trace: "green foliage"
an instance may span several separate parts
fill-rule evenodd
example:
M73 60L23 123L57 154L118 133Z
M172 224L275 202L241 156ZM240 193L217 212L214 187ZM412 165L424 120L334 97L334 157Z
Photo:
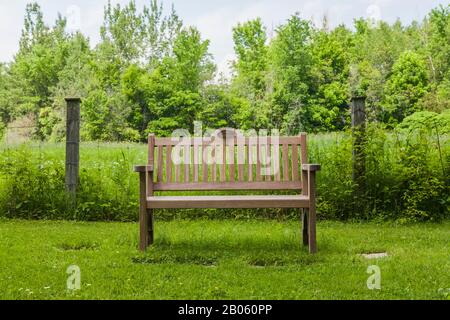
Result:
M330 32L321 31L316 34L314 44L312 51L314 59L314 63L312 67L314 91L310 101L309 119L305 121L309 124L308 131L335 131L344 129L349 124L348 101L350 100L348 79L349 73L350 56L348 52L348 46L351 41L351 34L349 30L341 26Z
M249 108L245 99L239 98L232 94L227 87L220 85L208 85L203 92L205 106L199 115L199 120L202 121L204 127L214 129L228 127L237 128L239 123L241 123L242 119L239 119L240 110Z
M352 135L328 135L315 137L310 147L312 162L321 163L323 169L318 176L318 213L325 218L350 219L396 219L409 221L414 220L437 220L449 218L449 203L450 177L448 133L441 130L446 122L448 127L448 116L436 115L429 116L418 113L405 119L402 128L394 132L387 132L381 125L371 124L367 130L367 140L365 149L366 159L365 191L363 195L355 193L352 178ZM436 123L442 127L437 129Z
M448 193L449 189L448 170L448 156L446 156L450 150L444 143L445 139L435 128L420 128L414 118L421 120L427 118L416 114L404 120L404 127L391 134L386 134L383 128L374 125L369 128L367 179L368 183L368 200L374 202L374 211L383 212L388 216L410 220L439 220L448 216L449 212Z
M343 134L320 134L311 136L309 145L310 161L322 164L322 170L318 175L318 211L320 219L355 220L359 219L432 220L441 220L449 217L450 153L448 138L441 128L449 125L449 116L424 113L411 116L405 119L402 127L394 132L388 132L378 125L370 125L367 130L365 191L363 195L354 193L355 187L352 178L352 138L350 132ZM44 144L40 146L27 145L22 147L2 149L0 156L0 216L25 218L57 218L87 220L136 220L138 211L138 176L131 171L134 164L146 162L146 145L135 145L83 144L81 150L80 186L76 210L67 209L64 182L64 146ZM212 210L161 210L158 214L159 220L180 217L238 218L260 217L295 218L299 210Z
M29 219L71 219L92 221L107 220L132 221L136 218L137 198L137 180L131 169L131 163L140 162L134 159L140 150L131 151L126 149L115 152L108 151L114 147L106 147L103 154L94 146L89 147L91 152L85 156L82 152L81 161L85 164L80 171L80 185L77 195L77 202L75 210L68 206L69 202L65 191L64 150L59 147L51 147L46 151L39 149L32 150L31 146L22 146L17 148L3 149L0 155L0 208L3 217ZM107 165L105 159L109 160Z
M81 96L83 103L83 139L88 140L117 141L145 141L149 131L168 136L176 128L191 129L193 120L204 120L208 127L232 126L242 129L280 129L283 134L296 134L300 131L319 132L346 130L350 122L348 111L350 96L367 96L367 113L370 121L382 122L392 127L414 112L425 110L441 113L449 108L450 76L449 70L450 52L449 40L450 28L449 5L436 7L422 22L414 21L406 27L398 21L391 24L360 19L354 21L354 31L342 25L330 30L326 20L320 29L297 13L278 26L270 38L260 18L238 24L232 31L236 58L230 80L216 81L214 61L208 51L209 43L194 27L185 27L173 7L167 11L158 0L152 0L140 10L133 0L124 5L108 3L104 9L100 43L92 49L87 38L78 32L72 34L66 30L66 21L59 15L53 25L46 24L40 6L35 3L27 5L19 50L11 64L0 64L0 115L3 126L25 115L36 120L35 139L58 141L64 139L64 96Z
M238 59L234 66L237 72L242 76L241 83L248 81L248 86L250 90L249 94L255 99L261 98L266 89L265 73L267 70L267 49L266 45L267 37L266 30L260 18L242 24L238 24L233 30L233 38L236 52Z
M441 5L431 11L428 20L429 25L428 27L429 41L427 49L428 53L429 61L431 68L433 80L439 82L450 77L450 40L450 3L447 6Z
M398 127L399 130L408 132L409 133L416 133L421 132L432 133L434 132L439 135L445 135L450 133L450 110L446 110L446 111L440 114L433 112L427 111L417 112L405 118L401 124Z
M247 103L242 106L238 111L237 117L240 127L245 130L255 128L268 128L268 108L265 100L268 83L267 75L268 69L268 50L266 45L267 39L266 29L263 25L261 19L258 18L236 26L233 30L234 47L237 59L233 64L235 76L231 85L232 91L237 97L246 99Z
M312 89L310 86L312 77L313 53L311 52L312 28L309 22L301 19L297 14L289 19L286 25L280 26L277 32L277 36L270 45L270 60L273 64L272 71L273 91L271 115L271 123L274 128L282 128L284 125L283 131L290 133L297 132L300 130L306 131L308 126L306 115L307 111L305 107L309 100Z
M424 96L428 90L428 77L426 67L420 56L413 52L405 51L400 57L393 67L391 75L386 85L386 91L385 104L388 112L396 121L400 121L405 117L417 111L420 111L418 101Z

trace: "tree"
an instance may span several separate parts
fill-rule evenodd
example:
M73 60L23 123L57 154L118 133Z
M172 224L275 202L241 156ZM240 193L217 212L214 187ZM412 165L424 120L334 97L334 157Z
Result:
M6 64L0 63L0 140L3 136L4 131L6 126L9 122L13 116L13 110L11 105L6 101L8 100L7 95L8 68Z
M237 58L233 65L233 68L235 73L232 82L232 90L238 97L245 98L249 101L248 108L239 110L240 125L244 129L267 127L268 123L267 118L267 108L264 101L266 97L267 91L268 49L266 44L267 40L266 30L260 18L236 25L233 31L234 48Z
M3 97L6 99L5 104L14 105L16 116L27 114L32 114L36 124L35 136L40 139L46 139L51 135L54 127L61 117L56 109L60 109L61 105L55 104L55 94L65 69L74 62L68 60L72 53L71 43L75 41L84 42L85 51L89 51L89 45L86 39L80 34L75 35L66 33L66 20L59 14L54 26L50 27L44 24L42 11L37 3L27 5L19 51L9 69L10 81Z
M59 140L64 136L64 117L65 96L74 95L82 97L82 134L84 140L112 140L145 141L149 132L168 136L176 128L192 129L194 120L202 120L207 127L231 126L246 129L276 128L287 134L296 134L300 131L313 132L343 130L349 122L348 103L352 95L366 95L368 119L393 125L416 111L425 110L443 113L450 107L450 5L436 7L422 22L414 21L406 27L398 21L392 23L380 22L375 25L366 19L355 20L355 31L342 26L329 30L326 18L321 29L296 14L276 28L275 36L269 40L261 18L236 25L232 30L236 56L230 81L214 81L215 66L209 51L209 42L194 28L184 27L173 6L167 12L158 0L151 0L140 11L133 0L124 5L108 3L104 10L104 20L100 30L101 42L92 50L88 39L79 32L71 33L66 30L66 21L60 14L53 24L46 24L40 6L35 3L27 4L19 50L10 64L0 64L0 119L4 126L17 117L26 116L34 121L36 126L35 138Z
M348 81L350 66L350 55L349 50L353 45L351 32L342 25L330 32L323 30L315 33L312 48L313 63L311 72L313 77L312 86L312 95L309 104L307 122L311 131L331 131L342 130L349 122L348 103L350 99L349 92L349 85Z
M142 14L138 14L134 0L131 0L123 9L119 3L114 7L112 6L110 0L105 8L104 17L104 21L100 31L102 42L112 46L114 53L118 56L118 60L125 64L136 63L142 55L144 34L143 18Z
M188 28L188 29L181 31L175 41L173 51L173 58L167 58L164 62L167 66L176 87L180 89L196 92L199 92L205 82L211 79L215 70L215 66L212 61L212 57L208 52L209 44L210 44L209 40L202 40L199 31L192 27Z
M172 55L174 42L182 29L183 23L177 14L173 5L172 5L170 14L166 16L163 16L163 7L162 2L159 6L157 0L151 0L150 7L144 7L143 19L144 23L144 59L150 67L161 61L163 57Z
M266 89L265 74L267 70L267 49L266 45L267 37L265 27L264 27L260 18L242 24L238 24L233 30L234 49L237 56L237 60L233 66L237 73L237 79L249 82L249 94L256 98L261 98L264 94Z
M203 105L202 91L206 82L212 79L215 68L208 50L209 42L202 40L199 32L194 28L188 28L180 32L174 42L172 55L164 57L161 62L154 66L153 71L148 71L135 65L130 66L121 79L123 91L132 107L132 112L129 121L133 128L140 130L143 140L149 132L162 135L170 135L173 130L180 128L193 129L193 123L197 119Z
M428 49L430 54L429 59L433 75L432 80L439 82L446 78L450 80L450 3L446 6L440 5L440 6L432 10L429 16L429 38Z
M44 23L43 14L40 7L38 3L30 3L26 5L24 24L20 41L20 52L24 53L28 52L32 49L33 45L39 42L45 36L49 29Z
M450 69L450 15L450 5L444 6L440 6L432 10L424 22L421 32L422 48L420 49L427 58L430 76L430 91L422 98L420 103L423 109L438 112L442 112L450 107Z
M273 83L273 94L270 104L271 105L270 116L272 127L278 128L282 128L284 132L291 133L307 128L309 125L306 116L306 109L313 90L312 85L312 72L313 58L311 50L311 44L313 33L313 28L309 22L300 18L298 13L289 19L285 25L281 25L277 30L277 34L270 46L271 76Z
M177 15L173 7L169 15L163 17L163 6L158 4L157 0L152 0L149 7L144 6L142 13L138 12L134 1L123 7L119 5L113 7L110 2L105 8L105 20L101 29L102 41L94 51L92 63L92 72L94 76L87 100L83 105L86 110L85 117L101 129L97 130L91 123L86 129L87 135L90 139L104 139L145 141L146 137L148 124L157 120L157 113L151 108L152 95L166 98L169 94L156 93L155 89L170 92L178 84L173 83L175 77L183 77L179 69L173 72L166 74L175 59L174 46L181 33L182 22ZM187 55L201 54L192 47L186 47L179 50L185 50ZM106 112L107 116L98 115L96 108ZM181 78L180 82L191 85L195 83ZM166 81L163 77L162 71L166 72L164 76L171 77L171 81ZM160 85L160 83L166 83L170 90ZM195 61L195 57L188 56L189 61ZM188 77L195 74L191 73L183 76ZM110 127L109 123L115 124Z
M204 128L209 128L214 129L227 127L234 128L238 127L241 119L238 118L239 110L244 109L248 109L247 100L236 96L231 92L229 86L225 83L221 83L217 84L212 84L205 87L203 93L204 106L200 112L198 119L202 121Z
M382 21L375 25L371 24L369 20L359 19L354 22L356 31L353 38L354 45L350 47L351 59L350 88L353 95L362 95L367 97L366 104L366 108L369 119L375 121L384 121L384 114L381 104L384 99L386 82L391 74L392 68L394 64L404 50L414 50L417 45L414 41L418 37L414 34L408 35L404 27L398 20L392 25ZM409 32L414 31L411 28Z
M207 81L211 80L215 67L208 52L209 41L202 40L198 31L194 28L189 28L180 32L173 46L173 56L166 57L162 62L160 66L152 77L158 79L156 88L160 90L149 90L149 107L155 114L155 119L149 125L148 132L159 132L165 135L170 135L173 130L181 128L193 130L193 125L203 105L203 101L201 91ZM155 87L155 81L153 81L153 87Z
M401 122L405 117L417 111L421 111L420 106L418 103L419 99L424 96L428 89L428 76L427 69L422 57L415 53L410 51L405 51L400 57L393 67L392 73L386 85L385 105L388 112L393 118L392 120Z

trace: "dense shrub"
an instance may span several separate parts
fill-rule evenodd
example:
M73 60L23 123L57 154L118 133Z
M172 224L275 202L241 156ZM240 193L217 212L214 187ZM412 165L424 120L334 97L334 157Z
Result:
M81 152L86 156L81 158L80 185L77 194L77 201L75 206L70 206L65 190L64 171L64 151L63 146L54 146L38 147L25 145L18 148L10 148L2 151L0 157L0 215L12 218L37 219L72 219L93 221L98 220L111 220L130 221L135 220L137 216L136 209L138 205L137 197L138 187L137 181L131 171L135 151L131 154L127 154L122 150L118 150L105 145L98 149L92 146L84 147Z

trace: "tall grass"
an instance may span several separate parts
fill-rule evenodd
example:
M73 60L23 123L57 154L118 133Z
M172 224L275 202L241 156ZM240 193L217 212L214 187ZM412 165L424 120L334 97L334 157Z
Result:
M368 220L373 219L432 220L438 220L449 217L450 191L450 147L448 135L437 135L432 131L426 130L410 132L402 130L386 131L375 125L370 125L367 129L367 139L365 148L366 158L366 166L365 185L362 189L364 193L354 192L361 189L352 181L352 140L351 133L330 134L313 136L310 151L312 161L322 164L322 169L318 177L318 211L320 216L324 218Z
M363 193L355 193L356 187L352 180L352 139L350 133L331 133L310 136L309 147L310 162L320 163L323 169L318 175L318 210L320 218L343 220L395 219L410 220L438 220L449 216L449 151L448 137L437 137L430 133L409 134L402 132L387 132L375 126L369 126L366 150L366 184ZM135 221L138 214L138 176L132 172L133 165L145 163L147 155L146 145L111 143L82 143L80 151L80 185L75 208L68 206L64 184L64 144L30 143L18 145L1 145L0 150L0 216L27 219L71 219L93 221L102 220ZM293 218L298 216L298 210L265 209L255 210L172 210L158 211L158 216L161 220L176 217L208 217L221 218L262 217Z

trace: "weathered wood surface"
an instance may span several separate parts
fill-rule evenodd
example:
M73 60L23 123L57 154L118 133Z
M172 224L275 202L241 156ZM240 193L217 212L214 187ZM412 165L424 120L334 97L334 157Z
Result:
M154 191L185 190L225 190L248 189L254 190L263 189L289 190L298 189L298 184L301 180L298 149L301 149L301 163L306 163L306 135L292 137L234 137L222 139L217 138L184 138L180 140L169 138L155 138L152 154L158 154L153 163L156 173ZM175 167L175 180L172 176L172 167ZM259 184L252 184L248 182L254 182Z
M149 197L147 200L147 206L154 209L169 208L177 209L200 208L300 208L309 206L309 198L302 195L233 195L229 196L159 196Z
M149 148L148 165L135 167L135 171L140 172L140 216L141 232L140 247L142 251L153 242L153 209L223 208L303 208L302 220L303 224L302 232L304 244L309 246L310 253L317 252L316 235L315 176L321 165L308 163L306 134L292 137L253 137L231 136L232 131L224 131L221 137L191 138L178 139L168 138L157 138L153 135L149 136ZM296 190L300 193L296 195L194 195L174 196L154 195L154 192L177 191L226 191L228 190L268 191L273 190Z
M66 151L65 174L65 183L67 192L70 194L71 202L75 202L78 182L79 180L79 155L80 133L80 109L81 99L77 98L66 98L67 107L66 118Z

